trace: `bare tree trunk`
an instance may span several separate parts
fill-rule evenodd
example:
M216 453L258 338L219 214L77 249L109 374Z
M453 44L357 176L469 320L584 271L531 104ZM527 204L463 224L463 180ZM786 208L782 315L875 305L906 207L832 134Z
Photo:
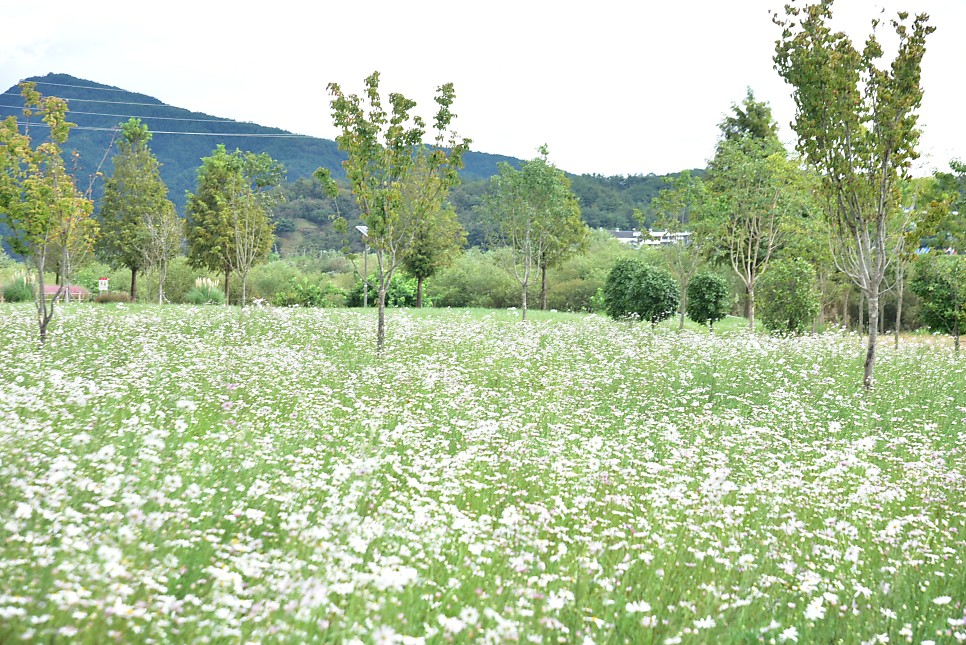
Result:
M417 285L416 304L416 308L422 308L423 292L423 279L421 276L417 278Z
M247 270L241 274L242 281L241 302L241 308L243 309L246 303L247 281Z
M749 330L754 333L755 330L755 307L754 290L752 286L747 289L748 299L748 308Z
M868 295L869 309L869 336L868 347L864 367L864 375L863 384L866 389L872 389L874 382L873 378L876 347L879 323L879 298L878 289L874 288Z
M864 316L864 312L865 296L864 292L860 291L858 307L858 332L861 334L865 333Z
M850 314L849 305L850 295L851 289L845 291L844 301L843 308L843 325L846 332L850 327Z
M226 307L229 306L229 286L230 270L226 270L225 275L224 283L225 305Z
M137 269L133 267L131 269L131 278L130 299L132 303L136 301L136 283Z
M904 285L904 271L902 267L900 267L897 283L897 304L895 325L894 338L894 348L898 350L901 322Z
M541 310L547 310L547 268L545 264L541 268Z
M527 296L528 284L524 283L522 287L522 320L526 322L527 308Z
M380 285L378 294L377 341L377 353L381 354L384 348L385 344L386 327L385 320L385 307L388 282L383 275Z
M685 321L687 298L685 289L681 289L680 309L679 326L679 331L683 330Z

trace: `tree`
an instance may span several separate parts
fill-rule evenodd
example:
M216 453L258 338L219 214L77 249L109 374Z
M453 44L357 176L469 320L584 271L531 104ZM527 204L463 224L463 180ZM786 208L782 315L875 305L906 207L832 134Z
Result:
M716 240L712 244L721 250L737 276L743 281L748 299L747 315L751 332L755 327L755 287L759 276L765 272L774 253L781 244L788 226L787 221L802 212L805 192L803 185L804 178L797 164L789 159L778 139L759 139L745 134L742 138L721 140L709 168L709 178L712 196L701 228Z
M444 199L446 190L426 190L427 186L442 181L438 176L431 175L424 157L419 157L410 180L405 183L402 190L403 209L410 212L405 216L417 223L410 245L403 258L403 266L417 280L416 307L421 308L423 304L423 289L424 281L451 264L466 244L466 232L461 224L453 207ZM433 201L424 205L420 203L423 195L430 196ZM420 208L425 210L422 215L417 212Z
M197 192L187 196L187 235L189 264L197 268L206 268L224 275L225 294L227 304L230 273L237 270L242 276L244 302L247 273L253 265L267 258L274 238L269 211L271 200L269 191L280 184L284 175L284 167L265 153L259 154L237 150L229 155L223 145L218 145L212 156L203 158L197 177Z
M819 300L816 285L816 274L813 266L801 257L787 260L776 260L766 275L762 276L760 287L762 297L761 312L761 320L767 330L782 334L801 334L808 330L819 310Z
M671 186L660 192L650 203L657 216L656 226L670 233L680 233L691 232L691 220L707 205L708 195L705 185L701 178L692 176L691 172L686 170L673 178L664 178ZM676 279L682 296L679 309L679 329L683 329L689 295L688 284L697 271L701 259L697 249L697 239L693 236L689 242L677 242L664 247L663 252L667 266ZM635 215L641 227L646 229L645 218L641 210L636 210Z
M390 93L391 114L384 110L379 92L379 72L374 72L365 81L365 107L359 95L345 94L337 83L329 83L328 90L333 97L330 104L334 123L341 133L336 140L347 156L343 164L347 179L361 211L361 218L367 228L368 247L376 254L378 285L377 351L382 351L385 343L385 317L386 293L394 272L411 246L420 221L428 215L438 199L459 182L458 170L463 166L463 156L469 147L470 139L461 139L448 131L455 116L450 109L456 96L451 82L438 87L435 99L438 107L433 124L435 138L431 147L422 142L427 129L424 120L411 114L417 103L397 93ZM410 178L420 156L426 165L427 175L438 180L424 182L410 198L409 208L403 208L403 187ZM329 182L327 173L319 173L320 178Z
M752 89L748 87L745 99L740 106L736 104L732 105L732 115L727 116L719 126L725 141L737 141L748 137L760 140L770 140L777 139L778 135L777 123L773 119L771 109L767 102L756 101Z
M181 253L184 236L184 224L178 217L173 203L169 201L161 210L146 212L143 222L145 235L142 245L142 251L145 263L145 269L157 271L158 276L158 303L162 304L165 300L164 287L170 260Z
M74 124L67 121L67 102L57 97L44 97L36 91L34 83L20 83L21 93L25 100L23 133L15 116L0 122L0 216L11 232L6 239L15 252L25 257L28 276L32 267L36 272L37 288L35 292L40 342L45 343L48 326L54 315L55 302L64 291L63 283L48 304L43 276L53 262L61 261L63 266L69 264L64 256L72 246L91 244L97 226L90 219L94 204L77 190L74 178L67 172L62 156L62 148ZM38 114L48 130L48 140L35 146L30 135L30 119Z
M918 258L916 262L916 270L910 285L913 292L920 297L920 316L925 324L932 330L953 335L955 351L959 352L961 331L966 329L966 257L954 254L946 255L933 252Z
M916 157L918 108L922 99L920 77L926 37L935 29L927 25L928 15L920 14L908 25L908 13L902 12L891 22L898 40L896 57L886 68L877 65L884 52L874 32L880 21L873 21L873 31L859 51L845 33L830 30L833 0L826 0L805 6L787 5L784 19L775 14L774 19L783 32L776 45L775 68L792 87L796 110L793 126L797 134L797 149L804 159L818 171L825 210L834 242L836 267L851 278L869 301L870 323L863 382L867 390L873 386L880 290L891 251L887 245L888 219L899 207L898 181L908 176L909 166Z
M547 291L548 287L547 276L548 269L558 266L569 258L586 252L589 242L590 230L582 220L578 199L572 190L570 181L563 172L557 171L561 194L558 208L555 212L549 212L544 224L547 243L536 261L541 274L541 309L547 310Z
M709 330L713 330L713 323L723 319L730 309L733 300L731 290L726 280L718 274L706 272L695 276L687 283L687 315L693 321L699 324L708 324Z
M511 249L511 272L521 287L522 319L526 320L528 304L527 293L534 270L546 268L580 248L586 238L586 228L580 220L579 207L565 174L547 160L547 146L541 146L538 157L524 163L518 171L506 163L499 164L499 174L492 177L479 208L489 225L491 242Z
M118 153L113 157L114 169L112 175L107 179L99 213L102 234L98 242L98 255L114 268L125 268L131 271L131 301L136 298L137 273L143 271L151 261L147 248L155 231L148 230L149 223L156 228L167 212L174 212L174 205L167 197L167 188L160 175L160 164L148 147L152 136L147 126L138 119L134 118L120 125L120 137L118 141Z
M673 314L678 306L680 295L676 281L666 270L653 267L638 259L620 259L615 264L608 276L603 289L605 312L614 319L636 317L641 320L649 320L653 327Z

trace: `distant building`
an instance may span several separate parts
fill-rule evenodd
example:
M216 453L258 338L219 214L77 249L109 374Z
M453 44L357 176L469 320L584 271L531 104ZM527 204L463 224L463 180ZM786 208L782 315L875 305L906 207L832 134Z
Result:
M683 232L653 231L644 232L636 230L625 230L617 229L607 231L619 241L633 248L664 246L680 243L686 244L690 243L691 231Z

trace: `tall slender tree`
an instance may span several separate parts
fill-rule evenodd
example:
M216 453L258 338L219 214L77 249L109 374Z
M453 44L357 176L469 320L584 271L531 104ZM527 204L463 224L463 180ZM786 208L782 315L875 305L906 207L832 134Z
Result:
M584 240L586 226L582 224L577 200L564 173L547 160L548 152L546 146L541 146L538 157L523 164L519 171L504 162L499 165L499 174L493 177L480 205L480 209L489 226L491 241L510 248L512 264L509 268L521 287L522 319L526 320L528 305L528 291L534 272L556 254L571 244L566 240Z
M379 91L379 72L374 72L365 81L365 98L345 93L337 83L328 84L334 124L341 132L336 141L348 157L343 163L347 178L361 211L361 218L367 229L368 248L376 255L378 284L377 289L377 351L381 352L385 344L385 300L391 278L410 248L421 220L429 215L437 198L459 182L458 170L463 166L463 157L471 142L449 131L456 115L450 110L456 96L451 82L438 87L435 100L438 107L433 123L434 141L425 145L426 124L422 118L412 114L417 103L398 93L389 94L390 112L384 108ZM424 182L410 198L410 207L404 208L403 186L412 179L417 158L422 158L433 181Z
M845 33L831 30L833 0L823 0L813 4L787 4L784 16L773 16L782 33L776 45L775 68L792 87L796 110L793 126L798 136L797 148L803 158L819 172L826 214L835 243L836 268L850 276L869 302L869 333L863 380L865 388L873 388L878 324L880 291L891 252L887 242L889 219L899 207L899 181L907 176L919 141L918 112L923 93L920 83L926 37L933 31L926 14L917 15L909 24L909 14L901 11L891 25L897 38L896 56L889 65L879 66L885 52L875 33L880 21L873 20L873 30L860 51Z
M224 277L224 287L227 303L229 299L229 281L232 271L238 271L242 276L244 300L247 273L254 264L267 258L273 241L273 228L269 212L271 200L267 193L280 184L284 175L284 167L265 153L259 154L237 150L231 154L227 152L224 145L218 145L211 156L203 158L198 173L197 192L188 194L186 227L189 265L220 272Z
M17 117L9 117L0 123L0 216L11 232L7 239L13 250L25 257L28 274L35 271L37 288L35 294L40 343L45 344L48 326L54 315L56 300L63 294L63 283L48 303L45 285L45 273L58 261L63 263L65 250L80 244L89 245L97 227L89 222L94 205L77 190L74 177L67 172L62 155L62 149L74 124L67 120L68 102L56 97L44 97L36 89L35 83L20 83L21 93L24 99L24 128L21 132ZM31 137L31 118L40 116L48 135L45 141L35 145Z
M97 250L100 257L114 267L123 267L131 272L130 296L133 302L137 294L137 275L145 269L149 261L145 251L152 234L147 225L159 222L166 212L174 212L174 205L167 197L167 188L160 175L160 164L148 147L152 136L147 126L139 119L133 118L121 125L117 154L113 157L114 169L112 175L107 179L99 213L102 231Z

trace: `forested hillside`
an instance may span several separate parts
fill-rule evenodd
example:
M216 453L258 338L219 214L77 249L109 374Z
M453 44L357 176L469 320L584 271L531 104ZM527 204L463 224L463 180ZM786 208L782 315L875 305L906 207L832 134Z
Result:
M99 167L106 176L112 172L111 156L116 150L111 144L116 126L132 117L140 118L152 131L151 149L161 164L161 175L178 210L183 216L186 191L194 190L197 170L203 157L209 156L218 144L224 144L228 150L238 149L269 154L287 168L286 202L276 214L281 252L292 253L339 247L342 239L331 229L330 220L336 205L326 202L311 175L319 167L327 168L338 178L343 176L341 164L344 157L334 141L301 135L274 128L226 119L164 104L156 98L64 74L51 74L30 78L44 95L58 96L69 100L69 119L76 124L65 149L78 152L75 169L79 189L86 190L93 182L93 196L99 198L103 181L91 181ZM570 175L574 191L580 199L583 218L591 228L627 229L639 226L632 213L638 208L648 215L650 201L666 183L664 177L651 174L643 176ZM483 231L474 208L501 161L518 166L521 160L508 156L471 152L464 156L463 182L450 196L467 232L470 246L484 243ZM16 85L0 95L0 119L13 115L22 120L22 100ZM356 208L347 194L339 199L339 211L351 221ZM30 128L44 128L39 121Z

